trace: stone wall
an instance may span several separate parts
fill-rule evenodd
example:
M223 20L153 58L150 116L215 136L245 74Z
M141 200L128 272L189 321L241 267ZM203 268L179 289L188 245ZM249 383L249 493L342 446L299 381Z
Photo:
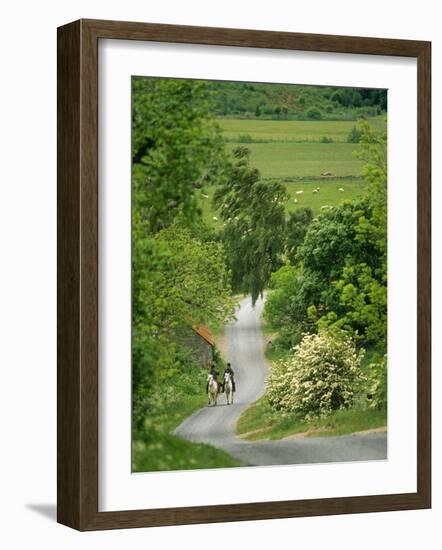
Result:
M183 347L191 351L196 361L205 367L209 367L213 360L213 348L205 339L200 336L193 330L189 328L182 331L177 336L177 342Z

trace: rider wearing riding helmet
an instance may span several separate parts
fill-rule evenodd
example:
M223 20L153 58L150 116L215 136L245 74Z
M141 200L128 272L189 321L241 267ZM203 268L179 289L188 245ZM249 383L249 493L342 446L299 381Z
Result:
M216 364L212 364L209 373L209 375L212 375L214 379L217 383L218 385L218 389L220 386L220 384L218 380L219 372L216 368ZM208 391L208 387L209 383L207 380L206 389L206 394Z
M225 386L225 379L224 377L226 373L229 374L230 374L232 382L233 390L235 393L236 389L236 385L234 377L234 372L231 366L231 363L227 363L227 366L225 370L224 371L222 387L222 392L224 392Z

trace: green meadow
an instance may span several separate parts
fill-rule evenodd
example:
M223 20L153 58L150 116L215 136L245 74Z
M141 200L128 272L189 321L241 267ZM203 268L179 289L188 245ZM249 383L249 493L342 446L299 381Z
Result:
M271 142L267 143L227 143L233 148L243 145L251 150L251 161L254 166L259 169L263 177L274 178L281 178L292 177L297 179L307 177L320 177L323 172L330 172L335 176L360 176L363 162L353 156L353 152L357 150L360 145L351 143L285 142Z
M218 118L218 122L226 139L230 141L237 141L240 136L249 136L252 140L268 142L273 141L306 142L315 141L319 142L324 137L330 138L335 142L346 142L351 129L357 125L356 121L304 121L282 120L234 119L236 118ZM368 121L373 130L380 131L385 128L385 116L381 116L369 118Z
M285 182L286 187L290 197L286 204L287 213L293 211L299 207L310 207L316 215L330 206L335 206L346 200L353 200L360 195L364 188L364 184L362 179L338 179L310 180L306 179L301 181L291 182ZM204 219L211 225L219 229L223 223L217 212L212 206L212 199L215 188L209 188L202 192L200 203L203 213ZM318 192L313 191L319 188Z
M217 118L227 143L227 148L231 150L239 146L247 147L251 152L251 163L259 169L263 178L277 178L283 181L290 196L286 205L287 213L301 207L309 207L317 214L328 208L336 206L346 200L354 200L361 194L364 188L362 169L364 162L357 158L356 154L360 144L347 142L350 131L358 124L354 121L305 121ZM200 202L205 221L220 229L222 221L217 212L212 206L213 188L202 190ZM386 121L383 115L368 120L374 131L385 130ZM321 175L325 173L332 174L328 178Z

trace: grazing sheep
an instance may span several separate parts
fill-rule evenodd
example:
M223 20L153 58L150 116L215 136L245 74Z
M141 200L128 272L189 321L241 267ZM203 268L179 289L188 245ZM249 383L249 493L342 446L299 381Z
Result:
M215 216L213 216L213 220L216 221L218 221L218 218Z
M343 189L342 187L338 189L338 191L343 192L344 192L344 187Z
M303 190L300 190L296 191L296 194L302 194L303 192Z
M314 193L318 193L318 190L317 189L313 189L312 193L313 192Z
M293 201L295 203L299 202L298 201L298 199L294 198Z
M203 193L201 193L201 195L204 199L208 199L209 197L209 196Z

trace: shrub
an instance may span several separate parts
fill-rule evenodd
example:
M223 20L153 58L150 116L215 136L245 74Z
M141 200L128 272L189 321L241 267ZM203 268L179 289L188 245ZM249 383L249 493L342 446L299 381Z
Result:
M385 355L379 360L368 365L368 373L367 394L369 401L369 407L380 410L385 410L387 406L387 356Z
M347 137L347 142L350 143L358 143L360 142L361 134L362 133L361 129L355 126L354 125L352 129L350 132Z
M326 136L322 136L320 141L322 142L320 143L333 143L333 138Z
M322 115L318 108L313 107L309 109L306 114L309 119L314 120L320 120L322 117Z
M254 140L253 139L249 134L242 134L244 135L239 135L237 141L240 143L253 143Z
M322 416L327 416L334 410L347 408L352 405L354 393L358 391L360 385L364 378L361 372L360 365L364 351L357 352L353 341L345 332L323 330L318 334L306 334L300 344L294 348L294 353L289 359L276 364L270 374L268 382L267 397L272 408L283 413L297 413L304 416L306 420Z

